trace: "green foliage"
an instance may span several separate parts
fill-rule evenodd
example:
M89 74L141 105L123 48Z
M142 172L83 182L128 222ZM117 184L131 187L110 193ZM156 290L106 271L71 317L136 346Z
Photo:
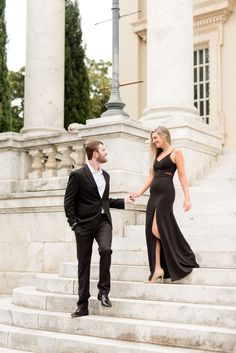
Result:
M109 76L109 69L111 66L111 62L106 62L102 60L98 62L91 60L87 58L86 61L88 72L90 84L90 100L91 98L90 116L93 118L100 117L101 115L106 109L105 105L108 101L110 96L111 90L111 79Z
M8 80L7 59L6 48L7 38L5 18L5 12L6 0L0 0L0 132L10 131L11 127L11 119L10 96L10 89Z
M8 75L9 83L10 83L11 101L12 124L12 131L19 132L23 126L24 120L23 122L24 108L24 85L25 69L23 66L18 72L10 71Z
M65 42L65 96L64 113L65 117L64 124L66 129L69 124L75 122L84 124L89 115L90 107L90 100L89 93L90 87L89 80L85 63L85 51L82 42L82 35L79 9L77 0L66 0L66 19Z

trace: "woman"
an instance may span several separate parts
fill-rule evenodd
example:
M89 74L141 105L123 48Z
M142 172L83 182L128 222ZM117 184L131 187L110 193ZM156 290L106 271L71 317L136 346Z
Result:
M154 283L161 277L163 283L163 277L169 278L173 281L181 279L188 275L193 269L199 267L196 261L195 256L182 234L175 219L173 212L173 204L175 197L175 191L173 181L173 177L177 168L178 175L184 194L184 203L183 205L184 211L188 211L191 207L188 184L185 173L184 162L182 151L178 148L172 148L170 134L167 128L161 126L151 132L151 149L153 153L153 165L149 175L142 188L137 192L132 193L131 197L136 198L142 195L150 186L150 197L147 205L146 220L146 237L150 271L149 283Z

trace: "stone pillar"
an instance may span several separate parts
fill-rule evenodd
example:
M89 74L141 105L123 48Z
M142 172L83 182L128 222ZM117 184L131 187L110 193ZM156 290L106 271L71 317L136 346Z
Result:
M201 175L206 167L214 160L221 150L222 146L222 137L218 134L208 125L202 122L194 105L193 94L193 0L147 0L147 106L143 114L142 122L145 127L154 128L163 125L169 128L174 146L180 147L184 150L186 171L191 180Z
M55 133L64 133L64 68L65 24L65 0L27 0L27 42L26 65L25 90L25 108L24 127L21 132L36 135L41 135Z
M175 117L179 115L182 117L188 115L196 116L197 112L193 103L193 7L192 0L149 0L147 3L147 106L144 112L143 121L167 117Z

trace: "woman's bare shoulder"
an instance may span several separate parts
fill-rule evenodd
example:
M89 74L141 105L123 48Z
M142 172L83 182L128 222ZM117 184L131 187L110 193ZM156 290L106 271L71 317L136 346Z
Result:
M182 149L178 147L176 148L174 148L172 153L171 158L175 163L181 159L181 157L183 157Z
M177 154L178 154L182 153L182 149L178 147L177 147L173 149L173 152Z

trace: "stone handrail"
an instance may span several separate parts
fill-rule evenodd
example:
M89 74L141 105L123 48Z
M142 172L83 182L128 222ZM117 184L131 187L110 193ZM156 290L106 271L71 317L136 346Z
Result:
M27 152L30 157L30 170L28 173L28 178L31 179L45 177L68 176L70 172L73 168L78 168L85 163L85 156L83 150L83 144L79 143L75 144L74 142L65 142L67 143L54 144L50 144L30 149Z
M26 181L34 180L42 178L51 178L64 177L68 176L73 168L78 168L85 163L85 155L83 147L85 139L74 133L56 134L48 136L29 137L19 133L8 132L0 134L0 160L2 167L0 173L1 193L7 193L17 191L22 191L21 182Z

